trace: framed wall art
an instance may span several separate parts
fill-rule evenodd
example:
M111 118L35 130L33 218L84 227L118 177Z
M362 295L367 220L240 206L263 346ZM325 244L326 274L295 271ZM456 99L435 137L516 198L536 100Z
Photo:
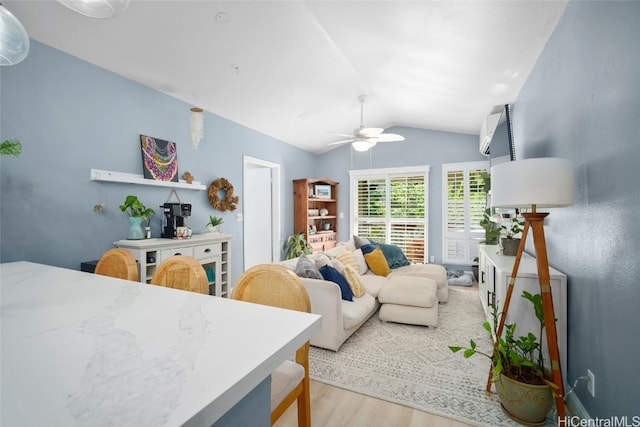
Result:
M331 185L316 184L314 187L315 196L318 198L323 199L331 199Z
M143 175L145 179L151 179L159 181L169 181L178 182L178 167L176 143L159 139L144 135L140 135L141 148L143 168Z

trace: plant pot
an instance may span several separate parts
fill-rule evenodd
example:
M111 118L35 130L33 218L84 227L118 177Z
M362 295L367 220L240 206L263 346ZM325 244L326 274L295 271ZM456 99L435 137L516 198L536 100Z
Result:
M503 255L508 256L515 256L517 253L521 238L501 238L501 245L503 248Z
M132 240L137 240L144 239L145 235L142 225L143 219L142 217L128 217L129 223L130 224L128 232L127 239Z
M207 225L206 228L209 233L220 233L219 228L219 226L217 226Z
M506 415L518 422L528 425L544 425L548 414L552 407L554 401L550 385L533 385L516 381L502 374L499 381L495 383L496 391L499 397L502 408Z

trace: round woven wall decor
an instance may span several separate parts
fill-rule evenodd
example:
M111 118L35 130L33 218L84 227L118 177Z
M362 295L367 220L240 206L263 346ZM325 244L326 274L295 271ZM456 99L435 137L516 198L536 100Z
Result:
M239 200L239 196L233 196L234 190L233 186L226 178L218 178L211 183L208 188L208 198L211 206L220 211L228 211L226 210L234 211ZM219 197L222 192L223 198Z

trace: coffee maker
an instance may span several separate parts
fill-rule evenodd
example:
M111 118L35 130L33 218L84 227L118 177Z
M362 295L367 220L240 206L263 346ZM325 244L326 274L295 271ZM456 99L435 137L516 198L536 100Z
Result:
M185 218L191 216L191 204L175 203L165 203L160 207L163 209L165 221L161 234L161 238L178 238L178 227L185 227Z

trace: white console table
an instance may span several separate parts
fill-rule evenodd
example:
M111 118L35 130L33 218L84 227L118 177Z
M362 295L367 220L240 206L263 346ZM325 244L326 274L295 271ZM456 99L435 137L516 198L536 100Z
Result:
M188 239L170 239L160 238L137 240L121 240L114 242L114 246L128 250L136 259L139 265L139 281L145 283L149 283L158 265L163 261L173 256L180 255L187 255L195 258L203 265L209 280L209 294L224 297L229 297L230 271L230 241L232 236L223 234L208 233L195 235Z
M488 321L492 323L490 305L495 303L500 313L502 312L509 282L516 256L503 256L497 245L480 245L479 278L479 291L480 299ZM533 294L540 294L540 288L538 278L536 259L528 254L524 253L521 259L517 275L506 321L507 324L516 323L516 336L524 335L529 332L533 332L541 341L545 350L545 360L549 361L546 339L546 335L540 336L539 325L530 302L521 297L523 289ZM567 290L566 275L551 267L549 268L554 310L557 320L556 325L562 370L567 373Z

